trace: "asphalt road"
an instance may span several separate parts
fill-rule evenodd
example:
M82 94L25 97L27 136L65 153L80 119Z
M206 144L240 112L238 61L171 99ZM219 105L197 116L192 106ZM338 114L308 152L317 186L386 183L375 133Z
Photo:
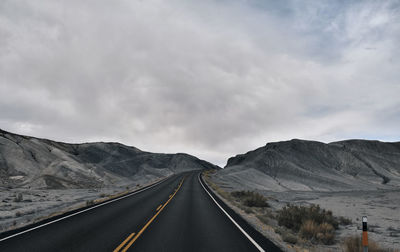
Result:
M176 175L153 187L128 197L95 208L2 241L0 241L0 251L119 251L171 251L175 252L184 251L230 251L258 251L262 248L266 251L281 251L241 220L238 216L228 210L226 211L239 224L240 228L232 222L226 214L217 205L204 189L199 180L199 171Z

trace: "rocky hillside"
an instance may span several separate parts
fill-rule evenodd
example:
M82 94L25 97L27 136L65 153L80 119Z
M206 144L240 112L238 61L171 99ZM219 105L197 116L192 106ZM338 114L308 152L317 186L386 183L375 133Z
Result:
M70 144L14 134L0 130L0 187L49 188L86 188L130 184L135 181L144 181L190 170L203 169L213 169L218 167L192 156L185 154L162 154L145 152L133 147L126 146L118 143L96 143Z
M222 182L235 188L254 188L262 190L284 191L291 190L320 191L374 190L379 189L400 189L400 142L390 143L362 140L350 140L326 144L321 142L298 140L289 141L269 143L265 146L244 154L238 155L229 159L225 169L218 172L217 176Z

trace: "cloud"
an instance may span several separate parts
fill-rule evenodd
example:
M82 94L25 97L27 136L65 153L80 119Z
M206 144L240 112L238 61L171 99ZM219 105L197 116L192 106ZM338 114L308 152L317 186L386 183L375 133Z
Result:
M272 2L258 1L122 1L43 1L34 3L20 0L0 2L0 124L2 128L21 133L73 142L92 141L118 141L147 150L162 152L187 152L222 165L229 156L255 148L269 141L303 138L331 141L347 138L365 137L386 140L398 140L399 75L400 9L395 1L357 1L319 2L287 1Z

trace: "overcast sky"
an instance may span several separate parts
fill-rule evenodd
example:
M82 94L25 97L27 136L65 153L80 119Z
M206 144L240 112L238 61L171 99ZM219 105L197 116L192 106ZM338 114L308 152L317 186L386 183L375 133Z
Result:
M400 141L400 1L338 1L192 0L128 0L124 1L92 0L39 1L1 0L0 5L0 128L13 132L69 142L104 141L116 141L152 152L186 152L223 166L229 157L264 145L268 142L296 138L317 140L325 142L351 138L361 138L394 141Z

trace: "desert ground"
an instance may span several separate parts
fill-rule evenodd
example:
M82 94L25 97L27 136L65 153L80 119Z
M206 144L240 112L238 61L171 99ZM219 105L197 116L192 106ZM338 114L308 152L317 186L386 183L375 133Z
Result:
M343 251L342 243L345 238L352 235L361 235L362 222L361 221L362 216L368 216L369 238L379 243L382 247L394 249L400 248L400 190L357 191L329 192L307 191L283 191L278 192L270 190L254 190L269 198L270 210L276 211L289 204L304 205L317 204L327 210L331 210L334 216L341 216L351 220L352 224L345 226L341 226L336 232L336 245L309 245L310 251ZM229 183L229 180L223 179L217 176L211 176L211 181L219 186L223 191L230 192L250 189L250 187L238 187L238 183ZM260 222L255 217L236 207L232 207L254 225L260 225ZM268 230L263 233L268 237L274 239L274 233L267 228L258 226L259 231ZM276 239L277 243L282 243L280 239ZM288 251L296 251L296 249L288 249Z
M362 223L361 220L362 216L368 216L369 237L375 241L378 241L383 247L397 249L400 247L400 190L392 191L369 191L365 192L361 191L345 192L306 192L302 191L284 192L280 192L262 191L261 193L266 196L275 199L275 202L270 202L277 210L288 203L295 204L318 204L323 208L332 211L335 216L342 216L352 220L352 224L340 228L337 233L337 238L340 240L350 235L361 234Z
M122 194L137 190L147 185L157 182L161 178L156 178L149 180L138 181L127 186L121 186L87 189L11 189L3 188L0 192L0 232L3 232L21 227L33 223L40 221L49 217L105 200L115 197Z

